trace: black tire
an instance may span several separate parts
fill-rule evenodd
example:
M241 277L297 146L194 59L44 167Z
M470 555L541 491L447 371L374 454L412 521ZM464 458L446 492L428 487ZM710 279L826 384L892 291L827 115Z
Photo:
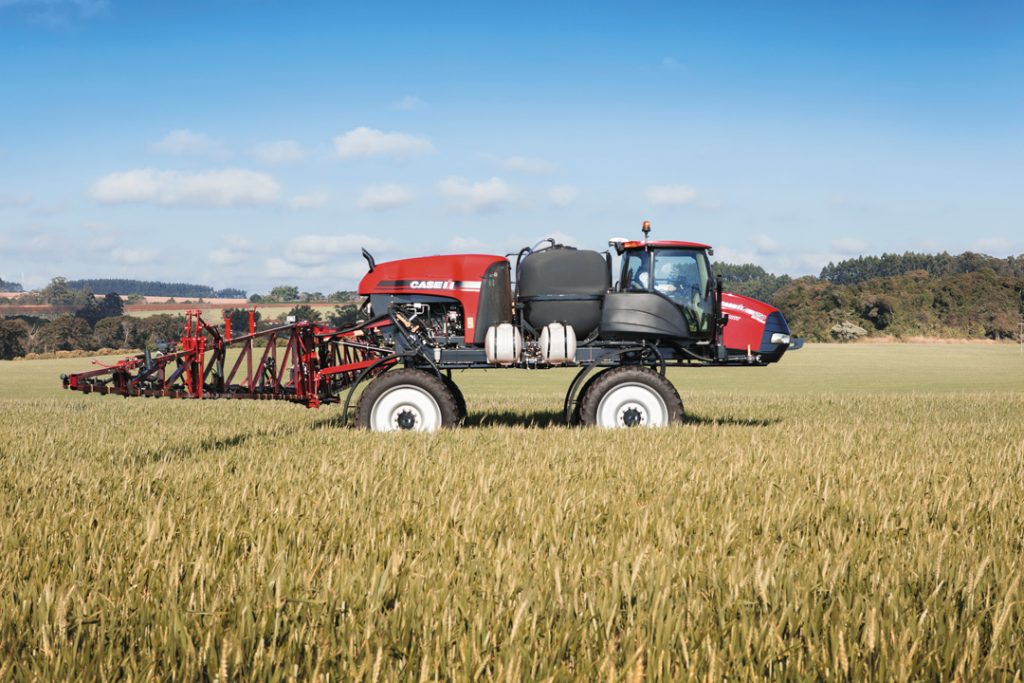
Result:
M583 399L596 379L602 375L607 370L600 370L589 377L577 393L576 400L569 422L570 426L579 426L583 424L581 413L581 408Z
M645 426L655 427L681 423L684 418L684 408L681 398L672 383L654 370L641 366L620 366L603 371L587 384L579 400L579 419L581 424L606 428Z
M468 413L466 402L463 394L461 390L451 378L443 374L442 379L453 395L456 402L460 424L464 421Z
M363 392L357 404L356 423L358 427L374 431L433 431L456 426L460 420L458 403L454 393L442 379L426 371L406 368L387 372L373 380Z

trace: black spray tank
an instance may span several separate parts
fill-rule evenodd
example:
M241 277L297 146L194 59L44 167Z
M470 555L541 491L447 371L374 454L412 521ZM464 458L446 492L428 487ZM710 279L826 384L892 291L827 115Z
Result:
M523 306L524 319L539 332L548 323L557 322L573 326L578 339L584 339L597 328L601 320L602 302L611 285L610 269L605 258L598 252L558 245L531 253L521 261L518 276L518 300Z

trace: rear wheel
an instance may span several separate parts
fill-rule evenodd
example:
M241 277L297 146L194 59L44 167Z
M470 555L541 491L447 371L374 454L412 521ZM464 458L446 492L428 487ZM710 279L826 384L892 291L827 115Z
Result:
M606 428L645 427L660 427L681 422L684 416L683 403L674 386L663 376L651 369L640 366L621 366L604 371L589 383L579 403L579 421L585 425Z
M374 431L434 431L455 426L460 421L458 404L454 394L445 381L433 374L417 369L400 369L383 374L372 381L360 397L357 407L357 426Z

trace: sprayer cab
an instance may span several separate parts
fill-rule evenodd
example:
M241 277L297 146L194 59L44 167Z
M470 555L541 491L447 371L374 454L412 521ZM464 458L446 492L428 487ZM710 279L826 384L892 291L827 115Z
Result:
M667 240L649 240L650 223L643 221L644 240L613 239L608 242L620 257L619 281L606 299L602 330L605 335L623 338L639 338L653 329L662 339L670 336L704 341L718 347L719 358L755 357L761 362L777 362L786 351L801 348L803 341L792 337L786 320L777 308L752 298L723 291L721 281L715 279L710 259L714 252L710 245L694 242Z
M685 334L676 335L709 340L714 334L716 311L715 285L709 258L711 247L701 243L665 240L653 241L647 239L639 241L614 240L610 242L620 256L619 278L611 297L613 318L616 305L622 308L622 315L635 315L643 311L661 311L660 317L665 318L668 304L675 308L681 318ZM617 303L615 293L623 297Z

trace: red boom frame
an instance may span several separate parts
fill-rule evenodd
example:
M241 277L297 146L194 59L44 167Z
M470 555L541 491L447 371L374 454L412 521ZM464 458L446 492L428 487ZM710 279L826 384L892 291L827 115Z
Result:
M339 401L338 393L359 380L386 370L398 360L394 352L373 343L373 332L381 321L374 321L340 331L303 321L228 339L201 318L201 311L189 309L178 351L155 355L148 352L95 370L62 376L65 388L88 393L198 399L231 398L285 400L312 407ZM230 349L238 349L238 355L228 367Z

